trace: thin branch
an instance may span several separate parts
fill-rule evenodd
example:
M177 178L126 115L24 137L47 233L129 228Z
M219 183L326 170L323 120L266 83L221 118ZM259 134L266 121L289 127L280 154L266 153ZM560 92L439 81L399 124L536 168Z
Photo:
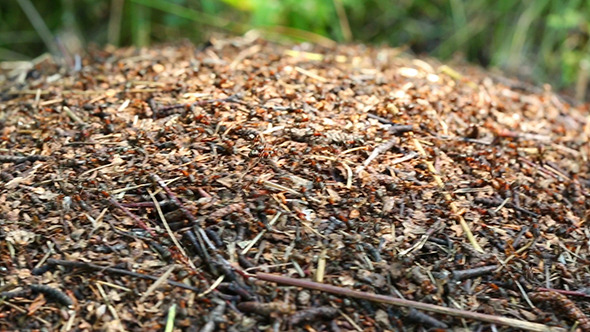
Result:
M123 269L102 266L90 263L83 262L79 261L72 261L53 259L48 259L46 263L50 266L56 266L56 265L73 268L78 268L85 269L93 271L101 271L109 273L125 275L142 279L157 281L160 278L153 276L139 273ZM172 286L173 286L193 291L199 293L200 291L198 288L187 285L183 283L170 280L165 281Z
M118 208L126 214L132 219L133 219L138 226L148 232L152 237L156 237L156 236L155 232L151 229L137 216L131 212L112 197L107 198L111 204Z
M529 322L511 318L491 315L474 312L451 308L425 303L397 298L389 296L352 290L346 288L314 282L307 280L291 278L272 274L263 273L259 272L254 275L257 279L284 285L299 287L345 296L381 303L427 311L442 314L463 318L476 320L530 331L553 332L563 332L567 330L557 327L552 327L542 324Z

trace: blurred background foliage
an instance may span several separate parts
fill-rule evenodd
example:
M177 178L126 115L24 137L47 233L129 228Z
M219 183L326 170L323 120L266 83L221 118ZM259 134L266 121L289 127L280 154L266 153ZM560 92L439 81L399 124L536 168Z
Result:
M334 41L343 43L358 42L407 48L417 54L434 56L444 60L459 58L488 67L499 68L508 74L538 83L550 83L559 90L566 90L580 100L588 98L588 73L590 69L590 1L582 0L551 1L547 0L500 1L488 0L398 0L162 0L2 0L0 4L0 60L14 60L29 59L48 51L57 55L82 53L89 45L144 46L155 43L188 39L196 43L204 42L213 34L242 34L252 29L263 31L265 37L275 40L309 41L328 46Z

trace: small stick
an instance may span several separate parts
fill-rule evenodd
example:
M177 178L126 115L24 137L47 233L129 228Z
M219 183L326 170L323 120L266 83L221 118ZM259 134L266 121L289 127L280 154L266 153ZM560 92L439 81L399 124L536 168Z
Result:
M490 206L493 206L501 204L499 200L491 198L482 198L476 197L473 201L477 204L482 204ZM508 207L520 212L524 213L532 217L536 218L540 217L540 215L523 208L515 205L515 204L508 202L505 205Z
M257 182L261 183L265 187L272 190L284 191L299 197L303 197L304 195L293 189L261 178L257 178ZM305 198L316 203L321 203L320 201L315 198L311 197L307 197Z
M327 248L323 248L320 255L317 266L317 268L315 276L315 280L320 283L322 283L324 279L326 267L326 258Z
M419 250L425 245L428 240L434 233L439 231L439 229L441 222L437 221L434 225L429 228L421 237L421 239L409 248L399 253L398 256L401 257L405 256L410 253L416 250Z
M447 324L429 315L428 315L421 311L411 308L407 316L408 318L409 319L435 328L446 329L448 328Z
M159 107L157 110L158 112L171 110L175 109L188 107L203 106L211 103L220 102L237 102L239 101L237 95L233 95L226 98L218 99L214 99L202 100L194 102L190 104L177 104Z
M125 275L142 279L157 281L158 277L153 276L139 273L123 269L102 266L90 263L83 262L79 261L72 261L53 259L48 259L47 262L48 265L53 266L57 265L66 267L86 269L94 271L102 271L110 273ZM200 291L198 288L187 285L183 283L170 280L167 280L167 283L173 286L193 291L199 293Z
M154 202L150 202L146 201L146 202L126 203L121 203L122 206L129 208L142 208L140 207L154 208L155 206ZM159 204L162 208L163 205L167 205L170 203L166 200L164 201L158 202L158 206Z
M120 209L132 219L133 219L138 226L148 232L152 237L156 237L156 236L155 232L146 225L141 219L126 208L113 198L109 197L108 199L110 203Z
M248 243L248 245L244 248L240 254L245 255L254 245L256 243L262 238L267 231L267 229L264 229L252 240ZM271 220L268 225L268 229L269 231L276 222L277 222L282 213L283 212L277 212L277 213Z
M255 278L262 280L279 284L317 290L342 296L346 296L370 301L432 312L463 318L486 322L494 324L502 325L530 331L553 332L563 332L567 330L557 327L552 327L542 324L529 322L511 318L491 315L457 309L426 303L397 298L389 296L352 290L346 288L304 280L259 272L255 274Z
M298 72L304 75L314 79L318 81L323 83L327 82L327 79L316 74L310 71L309 71L297 66L295 66L294 69Z
M583 297L590 298L590 294L588 294L584 292L577 291L563 290L561 289L549 288L540 287L535 290L538 292L554 292L566 295Z
M168 268L168 270L163 273L146 291L140 298L139 301L141 303L145 302L145 301L159 286L166 281L167 281L168 278L177 267L177 266L173 264L172 266Z
M118 323L120 327L121 325L120 318L115 308L112 304L105 291L100 283L96 283L96 286L106 305L110 312L113 317Z
M208 289L201 293L196 296L200 298L203 297L212 292L221 284L225 277L225 275L221 275Z
M453 271L452 274L452 278L455 280L461 280L468 279L481 276L490 273L494 271L498 268L498 265L488 265L490 266L486 266L469 269L465 270Z
M225 310L227 305L225 301L215 299L211 302L217 303L217 306L210 312L208 316L207 323L201 328L199 332L211 332L215 331L218 324L227 320L224 317Z
M230 204L211 213L208 217L209 219L213 220L217 220L222 218L232 213L242 211L247 208L245 203L233 203L235 204Z
M45 161L49 158L47 156L39 155L20 156L10 155L0 155L0 163L10 163L19 164L24 162L29 161L33 162L38 160L41 161Z
M31 291L35 293L41 293L48 297L52 298L59 303L68 307L72 306L73 302L70 297L58 289L46 285L36 284L32 284L30 287Z
M392 148L395 144L399 142L399 138L395 137L393 137L388 141L376 147L369 156L363 163L356 171L357 174L361 173L371 162L381 154L387 151Z
M67 106L63 106L63 109L68 116L77 123L83 126L89 126L68 107Z

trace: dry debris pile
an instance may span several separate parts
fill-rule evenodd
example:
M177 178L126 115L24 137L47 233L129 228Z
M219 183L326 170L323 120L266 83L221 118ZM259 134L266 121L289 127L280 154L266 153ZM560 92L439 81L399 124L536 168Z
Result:
M587 111L570 107L549 91L534 93L521 85L472 68L454 68L408 57L395 50L346 45L330 50L301 46L287 47L237 37L197 48L187 45L139 50L127 49L93 52L76 73L44 61L27 71L4 72L0 95L0 178L0 329L161 330L167 325L183 330L251 330L372 331L461 327L467 330L555 330L577 328L590 332L589 206L590 178L588 166L590 123Z

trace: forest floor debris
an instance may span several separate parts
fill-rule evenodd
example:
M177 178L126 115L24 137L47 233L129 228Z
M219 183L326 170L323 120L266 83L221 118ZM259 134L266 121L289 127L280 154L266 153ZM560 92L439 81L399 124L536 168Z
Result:
M0 73L0 329L101 330L214 330L417 331L434 328L558 331L575 328L590 332L590 198L590 116L587 109L571 107L548 89L533 92L514 89L475 67L442 65L431 59L417 59L393 49L361 46L313 47L308 45L280 46L257 39L212 40L207 46L182 45L91 52L77 73L46 60L25 72Z

